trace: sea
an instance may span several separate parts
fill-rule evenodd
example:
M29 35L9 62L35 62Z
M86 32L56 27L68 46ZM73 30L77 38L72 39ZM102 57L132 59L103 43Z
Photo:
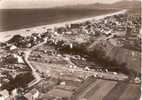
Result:
M114 10L110 9L87 9L83 8L79 9L75 8L47 8L45 9L0 9L0 32L13 30L27 28L38 26L45 25L47 25L61 22L75 20L82 18L85 18L95 16L101 15L114 12Z

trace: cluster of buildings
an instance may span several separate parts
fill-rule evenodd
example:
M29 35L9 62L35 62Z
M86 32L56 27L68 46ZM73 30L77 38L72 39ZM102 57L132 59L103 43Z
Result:
M38 62L51 64L56 62L56 55L57 59L62 58L71 64L75 64L68 67L71 69L76 69L76 71L79 66L83 71L87 71L94 70L91 66L97 66L95 72L108 73L112 71L102 66L87 60L88 54L87 48L92 46L89 46L93 44L101 45L105 47L104 41L109 43L115 47L116 46L122 47L127 48L135 47L135 44L131 43L131 37L135 41L136 45L140 45L139 39L139 35L141 23L139 18L134 18L125 14L120 14L118 15L108 16L104 18L99 20L95 20L95 19L82 22L67 24L59 27L49 28L46 30L48 31L41 34L37 33L34 33L30 36L24 37L20 35L16 35L7 42L2 44L5 50L9 51L11 54L0 58L0 60L5 68L0 69L1 74L0 75L1 80L9 81L7 77L16 77L12 74L2 74L2 72L14 73L8 70L14 70L17 74L15 65L18 67L18 70L23 71L22 69L29 71L23 61L22 56L20 51L33 48L35 46L45 41L46 41L45 45L43 46L52 47L47 49L40 48L40 53L38 54L39 50L33 50L30 57L28 58L30 61L34 61ZM69 77L65 76L66 78L61 77L61 79L55 79L50 75L45 75L42 72L42 75L46 79L25 94L25 97L31 100L88 100L93 100L89 94L89 93L95 96L94 91L98 90L98 92L102 90L100 86L102 83L103 86L108 85L108 87L114 86L119 83L109 80L103 80L103 77L97 76L92 76L82 79L74 81ZM117 76L118 72L112 72L109 76ZM96 81L96 87L90 88L90 84L95 84ZM140 82L140 78L136 76L135 81ZM47 56L50 56L55 61L51 61L49 57L47 60ZM23 97L23 93L22 95L21 92L16 93L21 96L18 97ZM107 88L108 93L113 88ZM107 94L107 91L104 95L104 98ZM90 90L85 93L86 89ZM66 55L72 55L67 57ZM101 79L96 79L95 77L99 78ZM73 80L74 78L72 74ZM132 34L135 33L136 35ZM76 80L76 75L75 78ZM105 88L107 87L102 87Z
M48 42L52 42L56 45L60 40L60 42L65 41L66 43L64 44L70 45L71 48L73 44L70 43L75 42L79 43L86 42L90 42L92 38L94 38L93 39L103 35L107 37L107 39L121 37L121 39L117 40L118 42L118 44L123 44L125 40L126 42L126 47L128 43L128 45L128 46L133 47L132 45L140 45L140 40L137 36L139 35L141 23L140 22L140 18L128 16L127 14L120 14L118 15L108 16L102 19L98 20L87 20L89 21L75 23L67 24L57 27L52 28L48 28L47 30L48 31L41 34L37 33L34 33L30 36L23 37L19 35L14 36L8 43L12 43L14 46L13 46L9 49L13 49L17 47L13 47L15 46L24 48L30 48L37 44L44 41L45 37L46 38ZM135 43L129 43L133 39ZM137 46L133 46L135 47Z

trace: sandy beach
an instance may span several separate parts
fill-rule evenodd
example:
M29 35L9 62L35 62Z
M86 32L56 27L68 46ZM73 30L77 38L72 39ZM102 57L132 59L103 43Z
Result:
M111 13L103 15L93 17L78 19L80 20L68 21L67 21L59 23L47 25L45 25L34 27L21 29L9 31L0 32L0 42L4 42L8 40L13 36L17 34L19 34L23 36L31 35L33 33L41 33L46 32L47 29L57 27L64 26L66 24L77 23L86 21L91 20L97 20L102 19L106 17L115 15L119 14L124 13L128 10L125 9L114 13Z

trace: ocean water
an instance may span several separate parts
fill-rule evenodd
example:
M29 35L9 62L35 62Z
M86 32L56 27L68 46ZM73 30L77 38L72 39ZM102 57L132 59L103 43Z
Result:
M19 29L32 27L36 26L45 25L51 24L59 22L68 21L77 19L82 18L90 17L104 14L114 12L114 10L96 9L89 9L81 8L83 9L71 8L49 8L47 9L1 9L0 12L0 32L5 31Z

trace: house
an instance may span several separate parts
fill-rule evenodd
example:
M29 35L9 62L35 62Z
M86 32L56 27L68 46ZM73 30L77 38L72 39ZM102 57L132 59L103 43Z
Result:
M79 28L80 26L80 24L71 24L71 28Z
M11 45L9 48L10 52L12 50L14 50L18 48L14 45Z
M12 55L8 55L5 59L5 62L8 63L22 63L23 65L24 62L22 58L23 57L19 57L21 56L14 54L10 54Z

